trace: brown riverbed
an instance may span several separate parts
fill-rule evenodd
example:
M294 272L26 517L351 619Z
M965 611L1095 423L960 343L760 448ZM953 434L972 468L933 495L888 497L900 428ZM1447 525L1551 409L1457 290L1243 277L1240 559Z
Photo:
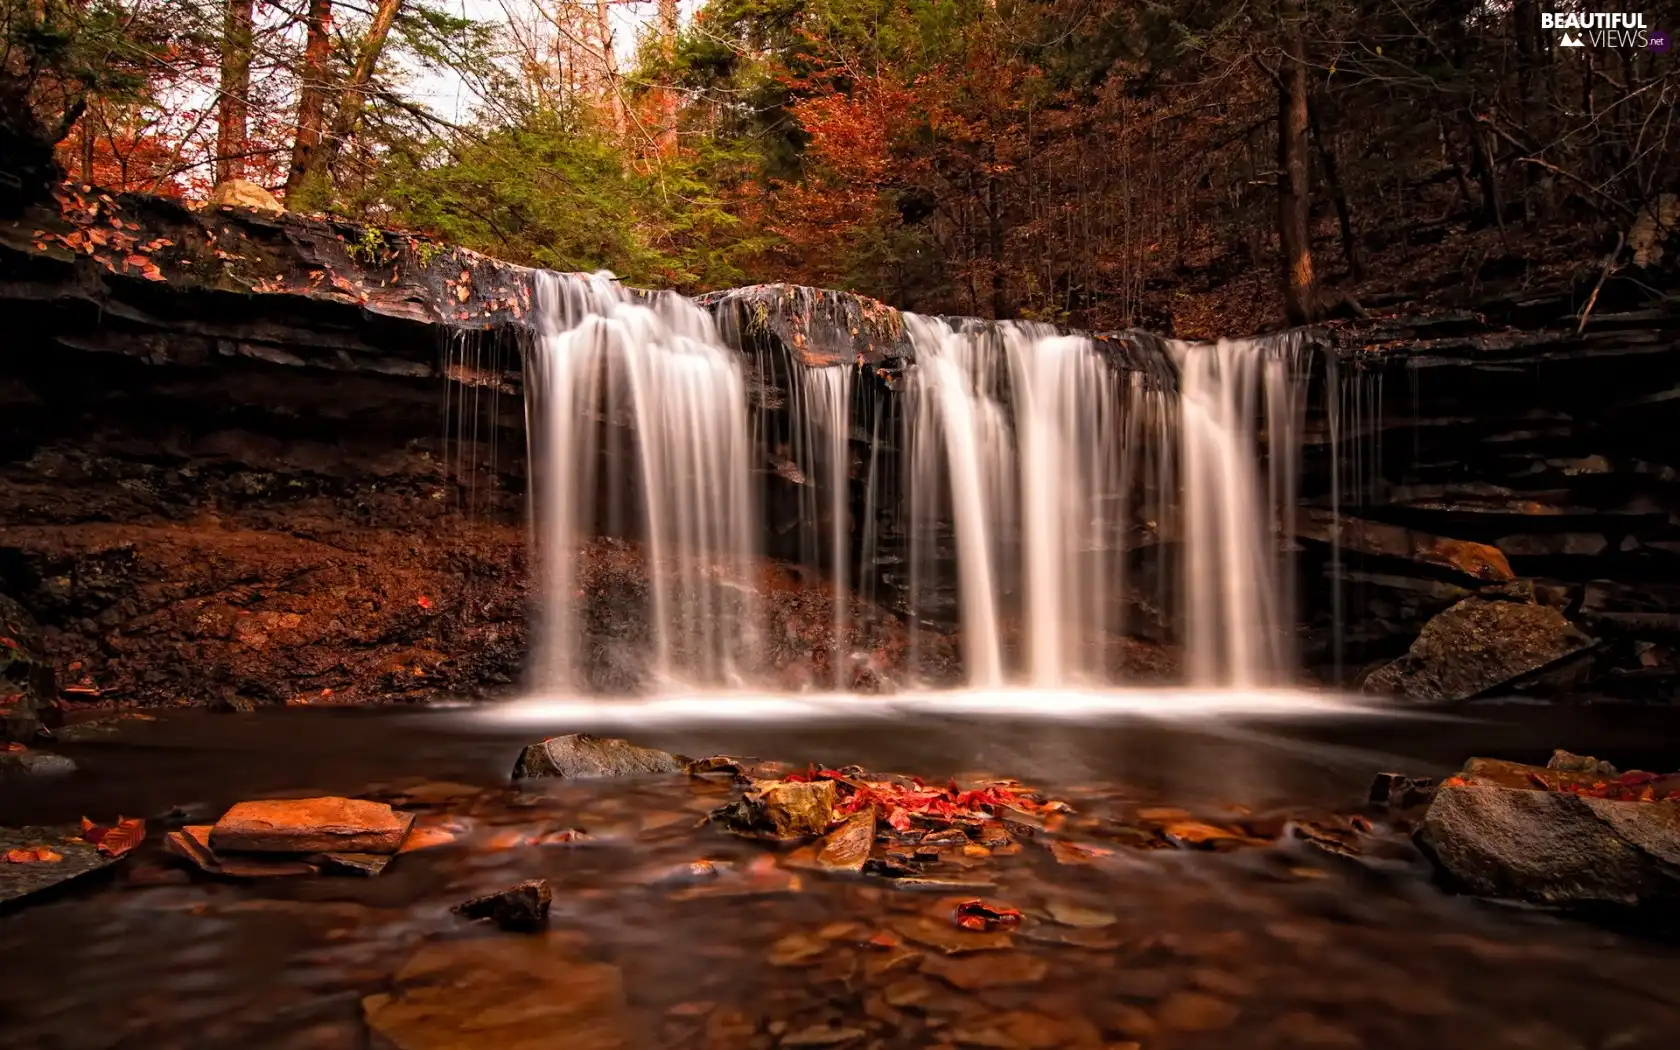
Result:
M1370 776L1383 769L1442 774L1473 753L1540 761L1559 743L1643 768L1680 769L1680 718L1663 710L1486 707L1459 721L1364 719L1085 726L921 719L812 727L741 725L626 733L638 742L696 756L721 753L945 777L1013 777L1071 805L1069 835L1096 848L1074 862L1034 841L995 855L956 855L938 868L946 880L991 883L983 893L891 890L884 881L787 869L786 854L702 822L734 789L725 779L507 783L520 744L546 732L483 727L461 711L277 711L253 715L165 714L60 748L82 766L69 778L7 781L0 799L0 824L152 817L148 842L109 872L1 916L0 1044L48 1048L696 1047L1432 1047L1632 1050L1670 1046L1680 1026L1680 945L1656 932L1480 903L1442 892L1403 834L1376 818L1356 860L1329 854L1292 835L1225 851L1125 848L1113 836L1165 807L1211 823L1345 822L1360 813ZM454 835L453 843L401 855L382 876L219 881L189 872L160 848L166 825L209 820L238 799L317 794L383 797ZM448 910L463 898L540 876L555 889L549 934L521 935L465 923ZM949 923L952 898L975 895L1022 910L1022 924L976 942Z

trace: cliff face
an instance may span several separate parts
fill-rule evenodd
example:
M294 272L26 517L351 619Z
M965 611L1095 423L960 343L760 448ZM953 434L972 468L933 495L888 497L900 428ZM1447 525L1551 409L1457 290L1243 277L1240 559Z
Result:
M136 702L365 699L511 682L523 656L522 465L516 455L521 424L518 397L506 397L486 427L445 442L446 416L459 421L464 395L506 386L494 375L468 376L461 368L506 358L506 343L493 334L444 331L436 303L448 303L486 331L518 310L521 273L472 256L410 243L351 241L327 224L233 210L191 213L167 201L67 192L59 206L0 226L0 295L11 323L0 394L0 588L34 612L68 697ZM441 376L451 363L477 386L448 385Z
M0 363L0 587L40 621L42 644L69 702L320 702L479 694L510 688L524 663L530 618L519 331L532 309L529 272L452 248L302 218L63 190L57 202L0 224L0 301L12 326ZM1680 526L1675 515L1680 328L1673 299L1613 277L1578 335L1579 298L1512 297L1474 314L1390 316L1331 332L1336 374L1315 379L1299 532L1305 657L1316 675L1344 680L1403 653L1431 617L1468 597L1535 599L1560 610L1597 638L1581 688L1664 695L1680 630ZM858 360L871 403L890 403L909 352L897 312L851 295L769 286L701 297L747 356L750 392L770 439L761 469L772 559L798 556L787 528L801 514L801 484L776 458L778 428L786 428L791 368ZM592 679L607 689L634 686L648 618L634 560L610 538L585 552ZM789 687L834 681L827 583L773 563L765 578L774 674ZM844 648L870 655L848 678L859 689L902 681L910 657L888 570L876 567L875 604L858 600ZM1163 356L1140 333L1102 338L1122 367L1156 369ZM957 674L956 646L946 637L918 652L919 671L939 681ZM1141 674L1171 673L1170 651L1126 642L1118 661ZM867 509L856 472L853 529ZM879 427L854 425L854 451Z

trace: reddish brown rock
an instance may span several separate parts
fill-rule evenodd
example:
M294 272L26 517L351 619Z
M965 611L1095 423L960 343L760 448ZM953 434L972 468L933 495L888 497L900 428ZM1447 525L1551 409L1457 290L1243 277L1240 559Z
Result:
M210 831L209 846L219 853L226 851L274 853L395 853L401 847L413 820L411 815L396 813L388 804L340 797L323 797L304 799L251 801L240 803L228 810Z
M318 869L314 864L295 858L236 856L220 856L210 848L211 825L195 825L171 832L165 838L165 847L171 853L187 860L208 874L238 878L284 877L316 874Z

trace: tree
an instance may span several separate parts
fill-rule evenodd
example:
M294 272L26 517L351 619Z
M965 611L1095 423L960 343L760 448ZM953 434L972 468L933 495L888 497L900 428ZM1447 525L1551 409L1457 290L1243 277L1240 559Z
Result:
M332 0L308 0L306 20L306 41L300 73L296 125L290 168L285 185L288 202L293 200L315 168L314 154L321 144L324 134L329 85L329 64L331 53Z
M1279 0L1279 34L1282 41L1282 63L1276 75L1278 107L1277 141L1278 147L1278 232L1283 274L1283 298L1289 323L1306 326L1319 318L1318 294L1311 249L1309 168L1308 151L1309 107L1303 0Z
M253 0L226 0L226 13L223 34L217 120L218 124L216 182L245 176L253 39Z

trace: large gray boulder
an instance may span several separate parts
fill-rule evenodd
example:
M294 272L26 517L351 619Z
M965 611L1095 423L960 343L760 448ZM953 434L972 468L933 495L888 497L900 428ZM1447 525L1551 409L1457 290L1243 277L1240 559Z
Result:
M1550 606L1470 597L1431 618L1406 655L1374 671L1363 685L1365 692L1427 702L1453 702L1480 696L1592 647L1596 643Z
M514 779L549 778L595 778L657 775L686 772L687 760L662 751L636 746L622 739L597 737L586 734L569 734L550 738L525 748L516 762L512 775Z
M1454 778L1438 789L1418 833L1418 843L1451 881L1470 894L1557 906L1606 905L1671 908L1680 904L1680 802L1615 801L1571 792L1467 782Z

